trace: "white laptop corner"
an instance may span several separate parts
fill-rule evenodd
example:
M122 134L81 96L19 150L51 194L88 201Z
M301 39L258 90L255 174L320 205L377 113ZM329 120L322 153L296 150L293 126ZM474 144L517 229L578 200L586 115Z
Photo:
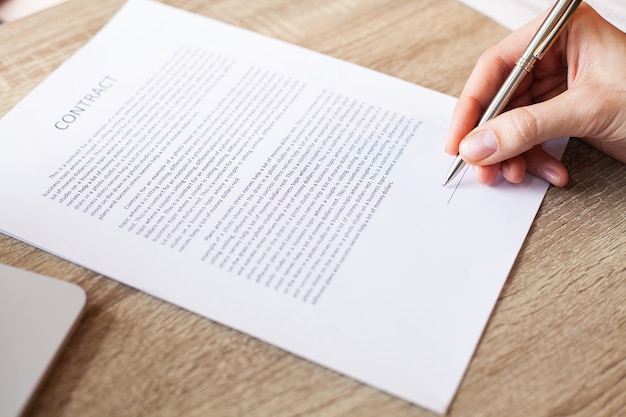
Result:
M30 401L81 315L86 302L86 295L82 288L75 284L1 264L0 266L0 415L10 417L22 415Z

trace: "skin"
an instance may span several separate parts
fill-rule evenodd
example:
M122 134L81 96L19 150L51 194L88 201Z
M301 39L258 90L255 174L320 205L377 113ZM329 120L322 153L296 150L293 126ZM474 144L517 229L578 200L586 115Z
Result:
M582 3L549 51L526 77L502 114L480 126L475 127L492 98L503 83L542 21L542 15L486 51L479 59L455 107L445 151L453 155L460 154L466 162L474 166L478 181L484 184L493 184L499 172L511 183L520 183L527 172L542 178L556 186L562 187L567 184L569 177L565 166L542 149L541 145L544 141L558 137L578 137L619 161L626 163L626 35L601 17L587 3Z

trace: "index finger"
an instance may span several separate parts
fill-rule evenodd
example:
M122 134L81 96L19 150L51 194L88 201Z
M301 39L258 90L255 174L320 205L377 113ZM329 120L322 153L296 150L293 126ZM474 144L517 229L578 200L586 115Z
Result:
M506 79L531 39L543 16L540 16L509 35L495 45L485 51L479 58L455 106L445 147L446 152L454 155L458 154L458 147L460 142L470 131L474 129L495 95Z

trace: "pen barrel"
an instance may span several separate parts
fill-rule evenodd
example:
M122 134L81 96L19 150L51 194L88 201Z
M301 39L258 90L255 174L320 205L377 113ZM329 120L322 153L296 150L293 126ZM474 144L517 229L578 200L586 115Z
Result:
M502 112L508 103L527 73L532 69L535 59L531 59L530 61L523 60L525 61L518 60L514 68L505 81L488 107L478 125L480 125L497 116Z

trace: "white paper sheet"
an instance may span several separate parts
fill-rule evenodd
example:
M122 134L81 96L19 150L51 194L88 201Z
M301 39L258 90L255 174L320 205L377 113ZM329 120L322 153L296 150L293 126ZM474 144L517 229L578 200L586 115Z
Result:
M463 3L473 8L491 18L497 22L510 29L515 30L542 13L548 9L554 4L554 0L459 0ZM588 0L587 2L600 13L603 17L623 31L626 30L626 9L623 0Z
M452 159L442 148L455 99L401 80L158 3L139 0L129 2L104 29L0 121L0 228L6 233L134 287L256 337L440 414L450 405L494 305L548 186L544 181L529 176L521 185L479 186L470 174L448 188L441 185Z

